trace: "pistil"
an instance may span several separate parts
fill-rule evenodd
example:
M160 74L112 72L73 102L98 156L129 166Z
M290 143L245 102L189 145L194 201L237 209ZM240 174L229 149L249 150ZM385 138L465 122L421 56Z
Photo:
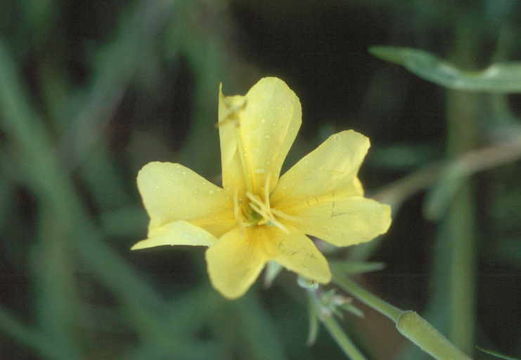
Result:
M239 192L236 191L233 198L234 206L234 214L237 221L240 225L245 227L266 225L275 226L287 233L289 233L288 228L281 223L276 217L292 221L299 221L296 217L290 216L279 210L271 208L270 197L270 177L269 174L266 178L262 194L262 197L250 191L245 192L245 199L243 200L239 198ZM247 201L246 205L242 201Z
M276 218L269 206L269 200L264 202L256 195L247 191L246 196L250 201L248 205L254 211L262 217L262 220L256 222L255 225L262 225L266 224L275 226L287 233L290 231L280 222Z

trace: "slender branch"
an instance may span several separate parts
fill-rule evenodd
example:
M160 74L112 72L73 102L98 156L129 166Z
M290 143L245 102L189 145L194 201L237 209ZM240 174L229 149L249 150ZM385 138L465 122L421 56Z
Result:
M342 350L351 360L368 360L360 351L343 330L334 317L334 312L324 307L321 301L320 296L316 287L306 287L304 282L299 284L306 289L310 302L310 310L314 313L310 314L310 320L315 316L319 319ZM318 328L314 328L313 321L311 321L310 331L310 335L308 339L308 344L313 342L317 332L318 332Z
M335 268L333 268L334 277L333 278L333 282L341 288L355 297L368 306L379 312L396 323L402 314L402 310L377 297L354 282L340 275L340 272L336 273Z
M448 162L437 162L426 166L384 187L380 190L374 193L372 197L397 207L408 198L418 192L427 189L442 178L454 173L453 169L458 169L458 176L464 178L472 175L478 172L487 170L518 160L521 156L521 134L512 140L497 144L466 152L453 160Z
M426 189L436 182L442 173L444 168L443 164L441 162L428 165L390 184L386 185L381 189L376 191L371 197L378 200L389 204L396 208L408 198L418 192Z
M346 335L338 323L332 315L322 317L321 320L325 327L334 339L345 354L352 360L365 360L367 359L356 347L353 343Z
M404 311L386 302L363 288L354 282L344 277L333 269L333 282L345 291L349 293L368 306L384 315L394 322L398 331L416 345L436 359L443 360L469 360L471 359L457 348L444 336L429 323L416 313L412 311Z

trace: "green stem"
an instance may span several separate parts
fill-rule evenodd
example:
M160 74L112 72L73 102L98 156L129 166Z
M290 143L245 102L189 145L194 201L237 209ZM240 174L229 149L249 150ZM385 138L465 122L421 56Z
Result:
M40 331L32 329L23 324L9 312L0 305L0 331L7 334L21 344L33 349L45 359L68 359L66 352L58 346L55 345L52 340L45 336Z
M334 339L345 354L352 360L365 360L367 359L356 347L353 343L346 335L343 330L333 316L325 316L320 318L325 327Z
M399 319L396 323L396 327L400 333L414 343L424 351L436 359L470 360L471 359L452 344L452 343L428 322L415 312L411 311L403 311Z
M324 306L316 287L306 287L307 282L301 278L299 278L299 285L306 289L309 298L310 322L310 333L308 339L308 346L315 342L318 331L318 326L315 320L319 319L342 350L351 360L366 360L366 358L358 349L346 334L335 319L335 314L328 306Z
M386 316L394 322L398 331L416 345L436 359L443 360L469 360L471 359L457 348L444 336L429 323L416 313L412 311L404 311L384 301L368 291L364 289L354 282L341 276L334 274L333 282L345 291L349 293L368 306Z
M397 322L402 313L402 310L386 302L358 285L354 282L344 277L340 277L335 274L334 277L333 282L345 291L348 292L355 297L368 306L379 312L383 315L387 317L392 321Z
M452 200L446 219L448 227L448 235L443 241L447 242L449 264L447 277L442 288L437 290L448 293L448 312L447 316L449 337L453 342L466 351L472 351L473 347L475 316L475 296L476 240L474 215L475 205L472 180L467 180L462 184ZM477 120L481 112L480 103L483 99L476 94L454 91L447 91L447 151L449 156L456 157L475 148L477 141ZM456 43L452 54L455 62L468 67L475 67L475 55L479 49L479 37L475 28L469 25L470 20L461 23L457 29L457 39L466 39Z

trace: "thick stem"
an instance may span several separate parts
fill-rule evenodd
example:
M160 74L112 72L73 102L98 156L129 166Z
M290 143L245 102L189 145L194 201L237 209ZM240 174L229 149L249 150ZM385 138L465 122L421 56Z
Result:
M475 266L476 238L474 217L475 205L472 180L466 180L460 187L453 199L447 215L448 235L443 241L448 242L449 268L444 288L437 290L448 293L448 314L447 314L449 337L456 344L466 351L472 351L473 345L475 314ZM452 90L447 92L447 152L450 157L456 157L471 150L476 146L477 130L477 120L479 116L479 94L468 93ZM478 40L471 26L462 23L457 30L457 37L458 41L453 51L453 60L464 66L471 67L475 65L474 61Z
M424 351L439 360L469 360L471 359L452 344L452 343L430 324L416 313L412 311L404 311L388 303L361 287L356 283L335 273L333 280L335 284L368 306L386 316L394 322L398 331Z
M451 343L436 329L429 323L415 312L411 311L403 311L400 316L396 324L398 331L404 336L414 343L424 351L436 359L450 359L459 360L470 359Z

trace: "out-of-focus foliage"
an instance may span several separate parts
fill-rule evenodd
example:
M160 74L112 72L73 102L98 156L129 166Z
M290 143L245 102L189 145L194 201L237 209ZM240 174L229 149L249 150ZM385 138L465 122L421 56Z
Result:
M302 97L304 128L285 168L336 131L353 128L371 137L372 148L361 175L369 195L391 203L395 209L391 233L371 243L338 252L320 243L329 258L367 287L399 307L420 312L459 347L479 359L495 358L475 350L475 345L517 358L521 358L521 197L518 143L520 136L518 95L505 95L519 90L517 68L494 65L521 61L521 4L514 0L451 1L447 0L348 0L263 2L240 0L104 0L82 1L48 0L0 1L0 359L332 359L344 356L323 326L340 342L352 341L368 359L425 359L429 358L404 340L389 322L355 300L339 319L313 327L307 348L308 302L306 291L296 285L295 276L284 271L268 279L273 285L265 290L260 283L246 298L230 303L210 289L198 248L162 249L131 253L129 247L145 236L147 219L136 190L135 175L141 166L152 160L179 162L220 183L217 127L217 93L221 81L227 94L244 93L258 78L272 74L282 78ZM384 46L393 59L412 72L373 57L367 50L374 45ZM448 69L452 77L438 76ZM393 47L415 48L404 52Z
M499 359L510 360L518 360L514 358L504 355L497 352L483 349L478 349L484 353L491 355Z
M521 92L521 63L499 63L493 64L481 71L464 71L447 62L442 60L431 54L417 49L379 46L376 46L369 49L371 53L377 57L403 66L411 72L424 79L439 85L452 89L470 91L478 91L494 93L516 93Z

